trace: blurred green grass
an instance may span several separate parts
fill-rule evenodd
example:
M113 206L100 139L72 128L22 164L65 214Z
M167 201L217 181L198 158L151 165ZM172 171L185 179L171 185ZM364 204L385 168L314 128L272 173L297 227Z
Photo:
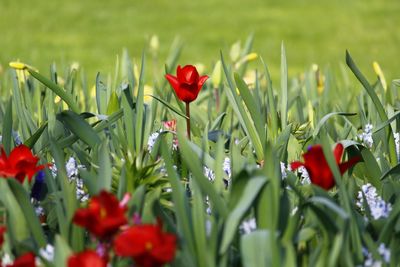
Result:
M77 61L83 66L92 82L96 72L111 73L115 65L116 56L126 47L133 57L139 58L151 34L157 34L160 40L160 54L159 67L162 68L171 43L177 35L185 43L180 64L201 62L207 66L219 58L220 48L227 54L231 44L238 40L244 41L251 32L255 35L254 50L260 54L269 65L273 76L278 75L280 60L280 45L283 40L286 46L290 74L297 74L313 63L325 66L330 64L335 66L344 60L345 50L348 49L366 74L373 75L372 64L374 60L378 61L389 80L400 77L399 45L400 41L400 1L396 0L325 0L315 1L298 0L284 1L270 0L266 1L254 0L243 1L237 0L170 1L164 0L140 1L118 0L111 1L97 0L55 0L51 1L11 0L0 0L0 64L6 67L9 61L18 59L31 64L43 71L47 71L51 63L68 64Z

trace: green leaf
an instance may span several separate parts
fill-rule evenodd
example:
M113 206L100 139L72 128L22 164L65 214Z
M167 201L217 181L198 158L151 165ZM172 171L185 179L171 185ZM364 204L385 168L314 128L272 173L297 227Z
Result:
M100 73L97 73L96 78L96 99L97 107L99 114L104 114L106 113L107 95L107 88L105 84L100 80Z
M8 212L9 217L9 221L10 233L17 242L21 242L27 239L29 236L28 226L23 212L16 198L13 194L6 179L0 179L0 200Z
M60 86L49 79L43 76L34 70L30 68L27 68L28 72L35 78L51 90L57 95L68 105L71 110L77 113L79 113L80 110L78 104L74 101L73 97L70 93L66 91Z
M316 138L320 131L322 127L328 119L332 117L337 115L342 116L352 116L357 115L357 113L353 113L339 112L333 112L324 116L318 123L314 130L313 134L313 138Z
M46 128L47 128L48 124L47 120L46 122L41 125L37 130L29 139L24 142L24 144L30 148L34 148L33 147L42 135Z
M263 147L260 137L257 133L257 131L255 127L254 122L245 109L244 109L241 98L237 95L236 88L232 80L230 72L227 67L223 58L222 51L221 53L221 60L227 81L228 81L228 87L230 90L225 91L228 98L231 104L233 109L238 117L239 120L247 135L251 141L257 156L257 159L260 161L264 158Z
M109 145L107 140L104 140L99 146L98 150L99 160L98 180L97 184L98 186L98 193L103 189L109 191L111 190L112 176L112 167L110 157Z
M284 44L282 41L281 48L281 98L281 129L283 129L286 127L287 123L288 100L288 74L287 65L286 54Z
M55 251L54 260L55 266L60 267L66 267L68 258L72 253L72 252L68 244L60 235L56 235L55 240Z
M47 243L42 227L36 214L31 204L29 196L25 190L22 186L17 180L13 179L8 179L9 186L20 206L24 214L26 221L29 222L27 225L33 236L35 240L40 247L44 247Z
M272 257L280 257L280 255L272 255L271 251L272 251L270 246L271 232L267 230L257 230L252 232L241 237L240 248L241 253L242 257L242 263L244 267L249 267L272 266Z
M13 122L12 113L12 98L10 98L7 104L5 114L3 118L2 140L2 143L5 151L7 155L9 155L11 151L12 135L12 120Z
M261 58L264 68L268 84L267 92L268 104L271 118L272 130L272 134L270 139L273 140L278 134L278 117L275 99L273 93L272 81L270 75L268 68L266 64L263 60L262 58Z
M165 106L178 115L186 119L188 118L185 114L181 112L176 108L171 105L167 102L153 95L147 95L145 96L149 96L155 99L160 102Z
M220 254L224 254L227 250L237 232L237 229L243 217L248 210L266 182L265 177L260 177L256 176L256 177L249 178L249 180L246 185L242 195L238 203L232 211L228 216L226 220L226 224L224 228L223 237L221 244L220 250Z
M96 132L93 129L87 122L78 115L75 113L71 111L63 111L57 115L58 120L60 120L65 126L67 128L84 142L90 146L92 148L96 146L96 144L100 143L100 139Z
M358 68L351 57L348 51L346 51L346 62L350 69L366 90L372 101L377 111L382 122L388 121L388 117L382 104L373 88ZM396 151L395 142L392 129L391 127L388 127L388 141L390 161L392 166L396 165L398 160Z

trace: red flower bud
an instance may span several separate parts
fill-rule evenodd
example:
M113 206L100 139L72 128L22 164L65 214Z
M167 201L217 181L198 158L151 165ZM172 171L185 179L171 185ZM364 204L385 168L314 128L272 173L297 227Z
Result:
M68 267L106 267L107 265L106 261L94 251L92 250L85 250L85 251L72 255L68 258Z
M180 65L177 68L177 75L176 77L172 75L168 74L165 75L166 78L175 91L179 99L187 103L189 103L193 101L197 98L198 94L206 80L208 79L208 76L199 76L197 69L192 65L186 65L182 69Z
M125 216L126 206L121 206L117 198L112 194L105 191L101 191L99 195L92 197L89 201L88 208L82 208L77 210L73 218L73 222L76 224L86 228L90 232L97 237L101 239L106 239L111 237L115 233L119 230L119 228L127 223L127 220Z
M335 184L335 182L333 174L324 155L322 147L319 145L315 145L310 148L303 156L305 163L297 161L291 163L292 170L295 170L301 166L305 167L310 177L311 182L327 190L331 189ZM355 157L346 162L340 162L344 149L342 144L338 143L334 150L334 156L337 164L342 175L351 167L357 163L360 159L359 157Z

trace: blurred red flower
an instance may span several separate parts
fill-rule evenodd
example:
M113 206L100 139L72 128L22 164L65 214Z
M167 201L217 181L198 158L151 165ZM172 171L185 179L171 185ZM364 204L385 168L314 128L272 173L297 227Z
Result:
M76 211L73 218L74 223L81 226L85 228L94 235L100 239L105 239L109 238L119 230L119 228L127 223L127 220L125 216L126 206L121 206L117 198L111 193L102 190L98 196L93 196L89 201L88 208L81 208Z
M309 174L311 182L327 190L331 189L335 184L335 182L333 174L324 155L321 145L313 145L307 152L303 154L304 162L295 161L291 163L292 170L297 170L300 166L304 166ZM340 163L344 149L342 144L338 143L333 151L336 162L342 175L351 167L357 163L361 159L358 157L353 157L348 161Z
M117 255L125 257L132 257L137 265L143 267L156 267L161 266L173 260L175 255L176 247L176 235L168 233L163 233L160 224L153 225L151 224L144 224L142 225L136 225L129 228L124 231L117 236L114 241L114 250Z
M15 260L12 264L8 265L5 266L7 267L34 267L36 266L35 259L35 255L31 252L29 252L22 255L16 259Z
M33 176L39 171L52 164L37 165L39 157L33 155L29 147L22 144L18 146L13 149L8 157L7 156L3 148L1 148L0 163L0 177L12 177L16 178L19 182L23 183L26 176L30 182Z
M105 267L107 266L107 262L99 255L94 251L92 250L85 250L85 251L75 254L71 255L68 259L68 267Z
M0 226L0 247L1 247L4 241L4 234L6 231L6 227L4 226Z
M175 76L168 74L165 75L166 78L175 91L179 99L187 103L189 103L193 101L197 98L198 94L206 80L208 79L208 76L199 76L197 69L192 65L187 65L182 68L179 65L177 68L177 76Z

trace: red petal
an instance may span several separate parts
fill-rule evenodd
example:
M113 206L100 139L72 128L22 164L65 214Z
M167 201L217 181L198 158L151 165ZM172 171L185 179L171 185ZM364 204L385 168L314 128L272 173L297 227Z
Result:
M298 161L294 161L296 162L293 162L290 164L291 168L293 171L297 169L302 166L304 166L304 163Z
M358 157L354 157L349 160L350 161L344 162L339 164L339 167L341 174L344 174L347 170L353 166L361 160L361 158L357 156Z
M91 250L87 250L73 255L68 258L68 267L106 267L107 265L106 261L98 255L95 251Z
M172 87L175 91L176 93L179 90L180 86L179 86L180 84L177 78L178 77L173 76L169 74L164 75L169 82Z
M334 151L334 156L337 164L339 164L341 160L341 156L342 158L344 148L342 144L340 143L339 143L335 146Z
M203 85L209 77L206 75L205 76L201 76L199 79L198 83L197 87L198 85L198 91L200 91Z
M11 265L6 265L6 267L34 267L36 266L35 261L35 255L31 252L27 252L29 253L26 253L17 258Z
M187 65L182 68L183 69L178 69L177 72L177 77L179 81L181 84L184 83L192 85L192 84L197 83L198 79L199 79L199 75L196 68L192 65Z

